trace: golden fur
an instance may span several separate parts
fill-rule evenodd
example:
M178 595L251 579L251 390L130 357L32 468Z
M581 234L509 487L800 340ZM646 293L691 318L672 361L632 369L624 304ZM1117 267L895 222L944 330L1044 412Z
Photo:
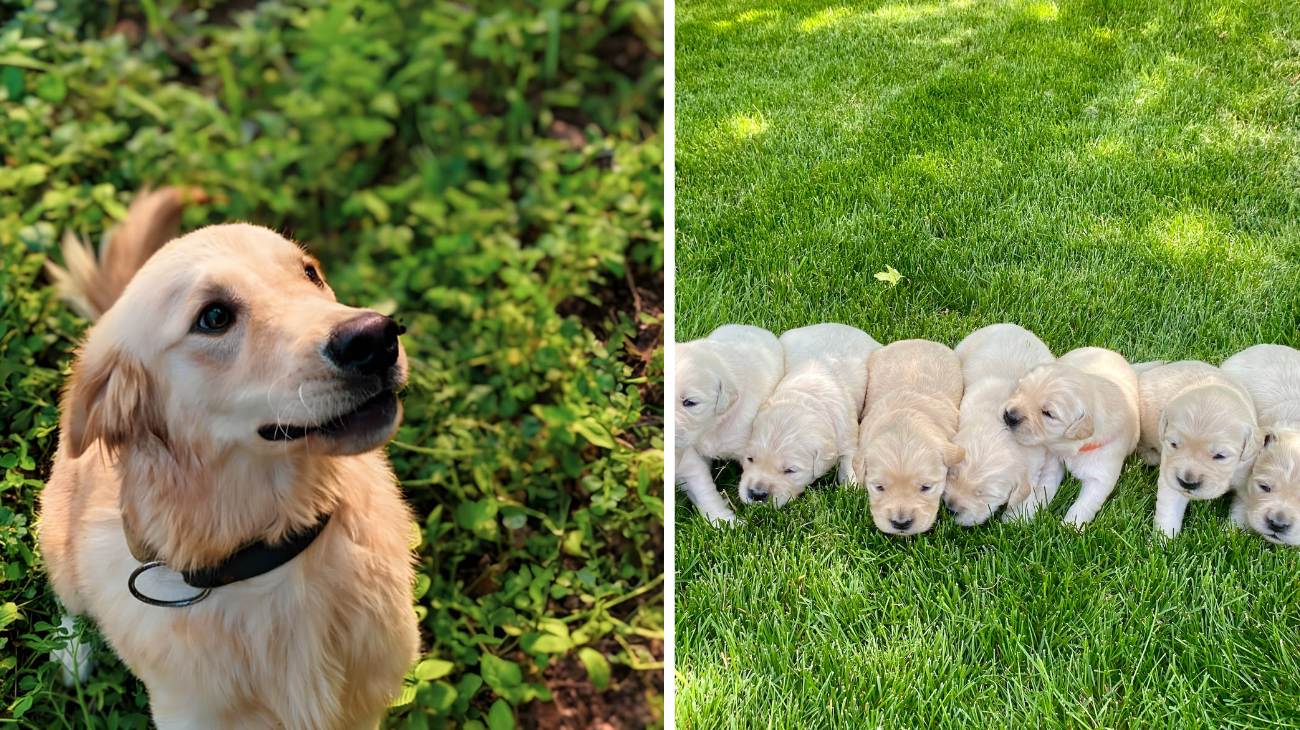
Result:
M958 407L963 391L962 364L952 350L940 344L923 340L898 341L873 352L868 360L866 414L859 429L859 444L852 464L857 481L867 489L874 523L883 533L909 535L928 531L936 519L949 468L963 460L965 449L951 442L958 424Z
M170 242L150 257L140 252L157 248L158 227L134 220L123 226L106 255L144 263L117 298L115 279L83 268L76 278L88 302L110 305L85 338L64 396L60 442L51 478L42 497L39 538L53 587L70 613L92 616L118 655L146 685L158 728L272 728L326 730L376 727L420 646L412 602L411 518L381 450L400 422L400 405L393 423L337 438L313 433L294 441L271 441L257 435L259 424L314 424L358 406L356 388L331 371L320 352L333 327L361 313L336 302L331 290L303 275L311 260L295 245L266 229L245 225L213 226ZM214 590L206 600L186 608L153 607L128 594L127 577L139 564L128 548L125 526L174 571L210 565L259 538L271 542L311 524L325 511L333 518L312 545L293 560L263 575ZM214 296L237 302L235 324L220 338L193 332L196 313ZM405 355L399 351L393 387L405 382ZM152 208L137 204L132 217ZM106 260L103 272L121 268Z

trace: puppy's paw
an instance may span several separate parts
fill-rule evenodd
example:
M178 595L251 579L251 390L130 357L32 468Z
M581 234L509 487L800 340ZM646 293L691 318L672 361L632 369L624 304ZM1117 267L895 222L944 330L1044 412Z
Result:
M73 618L65 615L61 618L60 627L62 633L68 637L66 646L61 649L56 649L51 652L51 660L58 662L61 666L61 681L65 686L70 687L87 682L95 665L92 648L88 642L83 642L76 629Z
M737 522L737 518L734 512L728 509L722 512L704 513L705 518L713 527L734 526Z
M1085 516L1072 507L1067 513L1063 520L1063 524L1079 531L1083 531L1091 521L1091 517Z
M1168 540L1172 540L1178 536L1181 530L1181 525L1176 525L1168 524L1162 525L1158 523L1156 526L1162 535Z

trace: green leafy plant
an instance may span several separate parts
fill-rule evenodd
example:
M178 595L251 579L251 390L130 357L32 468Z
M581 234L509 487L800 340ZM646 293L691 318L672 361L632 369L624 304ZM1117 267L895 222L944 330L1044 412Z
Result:
M341 300L391 313L408 328L404 340L412 365L403 425L389 450L398 478L419 516L417 606L428 653L412 669L388 720L391 727L512 727L531 704L553 699L547 682L574 670L599 689L639 696L647 723L656 722L657 696L663 639L662 249L662 3L625 0L539 3L493 0L474 4L365 0L242 3L153 1L107 3L0 0L0 314L0 715L21 727L147 727L144 689L106 649L88 684L65 690L47 653L65 641L36 549L32 522L57 439L57 395L84 323L59 302L40 271L64 231L96 240L124 215L133 193L144 185L195 184L211 199L185 211L185 228L246 219L281 230L314 251Z

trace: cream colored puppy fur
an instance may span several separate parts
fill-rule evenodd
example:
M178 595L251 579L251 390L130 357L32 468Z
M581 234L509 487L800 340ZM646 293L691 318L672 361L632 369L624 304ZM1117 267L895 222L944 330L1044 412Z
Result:
M1149 466L1159 466L1155 524L1167 536L1174 537L1180 530L1188 501L1214 499L1245 484L1262 441L1251 396L1241 384L1215 367L1199 361L1181 361L1169 364L1157 363L1134 366L1139 373L1141 430L1138 452Z
M961 363L952 350L940 344L923 340L906 340L890 344L874 352L868 360L868 386L865 416L859 430L859 444L852 464L858 482L868 490L873 520L880 531L901 536L927 532L935 522L950 468L964 459L964 448L951 442L958 424L958 407L963 391Z
M296 440L270 440L259 433L269 425L310 427L338 415L350 420L370 403L406 381L406 359L401 351L381 382L343 377L321 354L334 329L363 313L338 302L302 249L269 230L244 224L207 227L171 242L151 256L122 292L84 267L65 279L103 288L82 301L113 304L88 332L64 395L59 445L51 477L41 499L39 538L52 585L69 612L93 617L110 645L148 690L153 718L159 730L213 728L336 730L377 727L416 654L420 640L412 604L411 518L381 448L400 423L400 404L336 436L313 431ZM311 524L328 511L333 518L310 546L290 562L255 578L214 589L205 600L185 608L156 607L137 601L127 591L128 577L139 564L128 547L127 528L175 571L212 565L252 541L277 539ZM213 301L225 301L235 313L229 328L219 334L196 331L196 318ZM139 255L138 247L157 243L118 236L111 255Z
M999 507L1008 506L1002 518L1032 517L1041 505L1051 502L1064 474L1061 460L1054 456L1049 460L1045 446L1025 446L1016 442L1002 418L1002 406L1015 390L1020 379L1036 366L1053 362L1054 358L1047 346L1034 334L1016 324L1002 323L982 328L969 335L953 350L962 363L965 392L961 401L959 427L953 441L965 449L965 458L950 470L943 500L959 524L970 526L986 522Z
M755 418L748 448L741 464L744 469L739 488L740 499L746 503L763 502L779 507L795 498L839 461L839 482L844 483L852 480L852 458L857 446L858 428L868 386L867 360L881 345L863 331L843 324L825 323L788 331L778 338L784 350L785 376Z
M1081 528L1092 520L1114 489L1126 458L1136 447L1139 436L1139 391L1137 375L1130 364L1119 354L1102 348L1088 347L1069 351L1054 363L1039 366L1025 376L1003 408L1003 417L1019 444L1047 447L1048 452L1063 459L1067 468L1082 482L1080 494L1065 516L1065 523Z
M748 447L752 426L761 405L767 401L784 374L784 352L776 336L764 329L745 325L724 325L702 339L675 345L674 373L676 390L674 444L676 463L675 481L710 522L735 522L734 513L715 485L710 469L711 459L740 460Z
M1300 352L1286 346L1265 344L1251 347L1225 361L1221 367L1223 373L1238 380L1251 395L1264 437L1249 479L1238 492L1232 510L1232 521L1239 526L1248 527L1264 536L1271 543L1294 546L1300 545Z

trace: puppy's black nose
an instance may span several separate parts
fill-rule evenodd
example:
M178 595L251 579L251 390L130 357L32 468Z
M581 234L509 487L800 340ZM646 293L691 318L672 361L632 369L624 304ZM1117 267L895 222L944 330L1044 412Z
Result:
M897 519L891 518L890 521L891 526L896 530L901 532L905 531L911 527L913 523L912 518L902 519Z
M1276 534L1282 534L1287 532L1291 525L1290 523L1277 520L1271 517L1266 519L1266 524L1270 531Z
M1190 491L1194 491L1200 487L1200 481L1188 481L1178 476L1177 480L1178 484L1184 489Z
M1023 419L1016 413L1009 409L1004 412L1002 418L1008 427L1014 429L1020 424Z
M326 348L326 355L334 364L345 371L365 375L374 375L384 371L397 361L399 326L393 319L374 312L365 312L335 327Z
M749 493L752 500L758 503L767 503L770 496L768 492L751 488Z

